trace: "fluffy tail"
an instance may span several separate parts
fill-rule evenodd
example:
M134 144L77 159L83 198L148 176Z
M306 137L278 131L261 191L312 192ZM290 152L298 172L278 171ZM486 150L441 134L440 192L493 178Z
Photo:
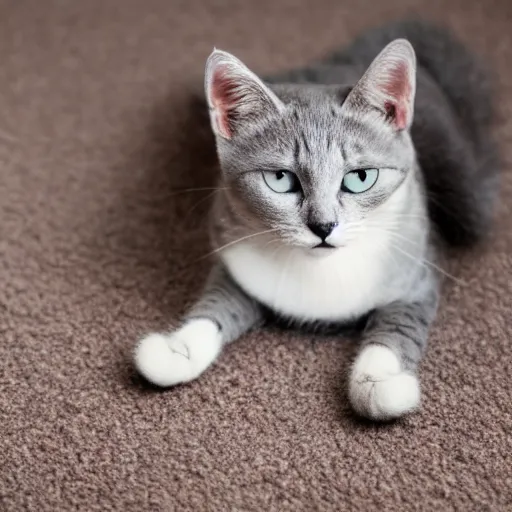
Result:
M446 30L421 21L408 21L390 24L367 32L357 39L348 47L330 56L325 62L367 67L386 44L397 38L405 38L410 41L416 52L419 70L426 72L442 91L452 110L451 115L456 121L451 123L422 100L421 80L418 83L415 122L412 133L429 194L429 209L431 217L445 241L453 245L469 245L484 237L490 230L499 183L499 158L491 132L494 119L493 103L496 95L493 90L491 74L468 50Z

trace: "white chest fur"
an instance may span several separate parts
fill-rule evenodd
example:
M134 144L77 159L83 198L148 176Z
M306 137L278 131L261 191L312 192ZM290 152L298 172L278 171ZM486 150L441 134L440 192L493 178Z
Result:
M316 257L297 248L283 247L277 250L271 245L248 243L239 243L222 252L222 259L233 277L246 292L274 310L288 316L305 320L347 320L360 315L381 304L384 298L388 301L393 292L385 287L385 273L390 271L389 266L395 264L394 260L383 256L382 246L373 239L342 248L326 256Z

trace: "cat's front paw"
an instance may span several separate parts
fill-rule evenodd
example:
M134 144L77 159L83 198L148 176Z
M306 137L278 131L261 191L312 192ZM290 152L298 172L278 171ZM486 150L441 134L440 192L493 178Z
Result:
M381 345L369 345L359 354L352 369L349 385L349 399L355 411L362 416L375 420L383 421L394 419L412 411L418 407L420 400L420 392L418 379L415 375L402 370L400 362L394 353L388 348Z
M140 341L136 348L134 357L137 370L150 382L161 387L167 387L190 381L196 378L215 360L221 349L221 338L218 326L213 322L207 319L195 319L189 321L181 328L170 334L151 334Z

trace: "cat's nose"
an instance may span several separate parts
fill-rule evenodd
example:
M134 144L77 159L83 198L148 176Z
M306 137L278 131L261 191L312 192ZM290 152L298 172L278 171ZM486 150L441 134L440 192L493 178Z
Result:
M334 222L329 223L309 223L308 226L311 231L316 235L322 239L322 241L325 241L327 237L331 234L334 229L338 224Z

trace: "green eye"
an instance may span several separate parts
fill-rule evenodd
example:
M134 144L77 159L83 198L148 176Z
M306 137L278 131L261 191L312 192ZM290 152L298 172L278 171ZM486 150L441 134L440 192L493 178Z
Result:
M343 191L356 194L364 192L370 189L377 181L379 173L378 169L365 169L361 170L351 171L344 176L341 187Z

